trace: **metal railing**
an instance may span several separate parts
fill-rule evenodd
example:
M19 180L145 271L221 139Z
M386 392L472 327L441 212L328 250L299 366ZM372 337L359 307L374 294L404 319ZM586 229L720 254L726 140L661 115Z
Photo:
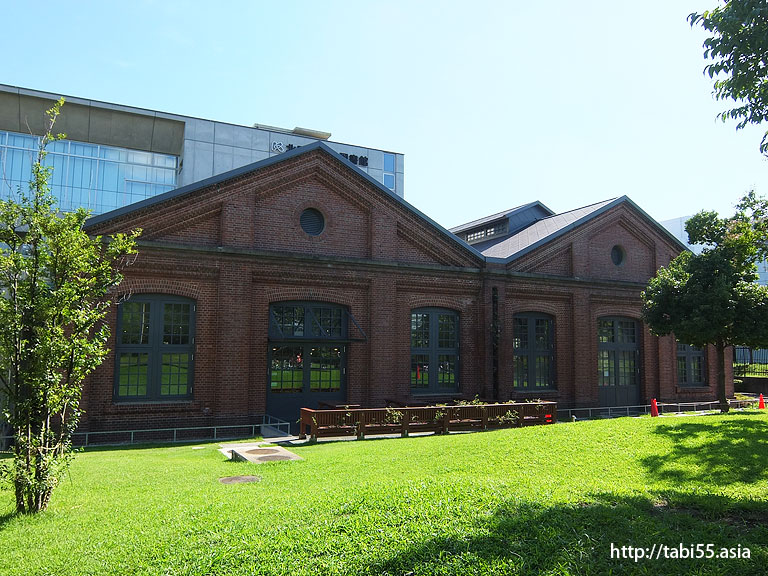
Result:
M740 346L734 347L734 377L740 378L753 376L756 377L768 377L768 349L757 349Z
M626 416L635 416L651 413L651 404L646 405L639 405L608 407L598 407L558 409L558 421L571 421L574 415L578 419L589 419L610 418ZM719 410L719 401L714 401L704 402L657 403L659 414L670 413L714 411ZM758 400L729 400L730 408L739 408L756 407Z
M183 442L208 439L219 440L257 436L257 431L261 435L263 426L271 427L282 433L290 434L290 423L269 415L263 415L260 423L233 425L190 427L156 428L147 429L74 432L73 437L73 444L77 446L102 445L113 445L158 442ZM13 439L13 436L0 436L0 441ZM103 438L107 441L93 441L94 438ZM236 430L242 432L226 434Z

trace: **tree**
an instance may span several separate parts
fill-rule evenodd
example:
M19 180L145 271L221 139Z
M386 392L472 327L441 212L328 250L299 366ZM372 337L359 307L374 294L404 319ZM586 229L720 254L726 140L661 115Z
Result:
M701 212L689 219L686 225L690 243L705 245L700 255L686 251L670 262L669 266L660 268L642 295L644 301L643 316L653 334L661 336L673 333L680 342L697 346L714 345L717 352L717 389L721 412L729 411L725 388L725 349L733 344L768 348L768 287L756 284L756 263L764 258L766 253L766 217L768 213L768 203L750 191L737 206L737 213L731 218L721 218L714 212Z
M81 416L79 405L83 380L104 359L109 329L103 320L110 304L108 294L121 280L120 268L129 254L135 253L135 240L140 231L105 239L88 236L82 228L88 214L84 209L65 214L58 213L49 185L52 169L45 166L46 146L65 135L53 135L52 131L64 99L47 111L47 133L41 139L28 192L18 189L18 199L0 200L0 382L5 398L4 415L11 427L13 436L12 458L4 463L3 474L14 484L17 512L32 513L44 510L71 457L71 438Z
M748 124L759 124L768 117L768 4L763 0L728 0L724 5L702 13L692 13L688 17L691 27L698 25L714 35L705 40L703 45L705 58L713 61L704 67L704 73L714 80L714 97L719 100L734 100L738 105L717 115L722 120L732 119L738 122L737 129L742 129ZM760 152L768 155L768 132L765 132L760 145Z

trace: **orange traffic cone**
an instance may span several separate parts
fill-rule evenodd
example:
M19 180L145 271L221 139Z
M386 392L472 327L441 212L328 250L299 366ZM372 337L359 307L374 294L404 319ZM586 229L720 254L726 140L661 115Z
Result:
M761 409L765 409L765 404L762 392L759 397L759 403L758 408Z
M657 404L657 400L654 398L651 403L651 416L654 417L658 417L659 413Z

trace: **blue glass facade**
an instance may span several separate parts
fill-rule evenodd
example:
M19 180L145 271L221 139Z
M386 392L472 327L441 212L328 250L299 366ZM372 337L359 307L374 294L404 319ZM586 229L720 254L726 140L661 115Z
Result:
M91 210L92 214L99 214L137 202L175 188L177 180L177 156L139 151L116 147L61 140L49 144L46 164L53 167L51 187L61 210L68 211L81 207ZM0 130L0 197L7 198L16 195L19 187L27 188L31 175L31 167L39 145L39 137Z

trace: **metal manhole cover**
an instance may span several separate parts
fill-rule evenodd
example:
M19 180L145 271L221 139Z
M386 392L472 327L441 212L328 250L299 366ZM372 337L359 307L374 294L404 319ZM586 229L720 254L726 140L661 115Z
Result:
M237 476L223 477L219 478L219 482L225 484L249 483L250 482L259 482L262 478L258 476L246 475L244 476Z
M255 449L251 449L244 452L251 455L258 456L270 454L274 454L280 452L276 449L264 448L257 448Z

